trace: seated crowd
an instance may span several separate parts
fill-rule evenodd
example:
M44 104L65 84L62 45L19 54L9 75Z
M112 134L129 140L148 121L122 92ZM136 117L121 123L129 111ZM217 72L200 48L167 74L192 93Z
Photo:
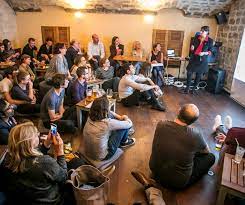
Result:
M92 34L92 40L88 45L87 54L82 51L79 41L72 40L68 50L63 42L54 44L51 38L47 38L45 43L37 50L34 37L29 39L21 54L13 49L9 40L5 39L0 45L0 62L14 61L14 66L6 69L0 74L4 77L0 82L0 145L8 145L8 151L0 167L0 176L1 180L0 191L4 192L10 204L20 203L31 204L64 204L69 200L66 196L68 191L65 185L68 170L64 155L62 135L66 132L75 135L79 133L77 119L76 104L87 98L87 91L90 86L90 81L101 79L104 91L111 90L119 96L119 100L125 107L139 106L142 101L148 103L152 109L165 112L166 106L162 99L162 88L164 81L163 55L160 44L155 44L147 62L123 63L112 59L118 55L123 55L125 46L120 43L120 38L114 35L110 49L110 56L106 58L104 47L97 34ZM215 159L203 137L201 132L191 125L199 118L199 110L194 104L186 104L181 108L174 121L160 121L157 125L154 137L149 165L155 180L165 187L180 189L188 187L205 175L214 163ZM94 100L88 113L83 112L84 117L83 140L84 155L96 161L103 161L112 158L118 149L130 147L136 143L136 139L132 137L133 121L126 115L121 115L111 111L108 98L104 95ZM50 129L51 123L56 124L58 132L54 137L50 131L44 141L40 142L39 132L32 122L19 123L14 119L23 116L39 116L45 129ZM157 195L156 200L162 200L160 191L152 190L153 184L140 172L132 172L133 176L144 185L148 198L152 198L151 195ZM222 122L216 118L215 132L220 133L220 141L228 146L233 139L222 128ZM146 54L140 42L135 41L131 55L145 58ZM44 77L37 76L37 67L49 64ZM52 145L54 158L47 154ZM74 168L86 163L81 160ZM242 129L237 132L245 133Z

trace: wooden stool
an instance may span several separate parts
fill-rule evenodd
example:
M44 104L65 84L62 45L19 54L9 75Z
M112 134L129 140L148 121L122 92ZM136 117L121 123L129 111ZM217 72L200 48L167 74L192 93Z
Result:
M242 198L245 198L245 183L243 174L245 169L245 161L244 159L238 164L234 162L234 155L228 154L226 152L224 159L223 170L222 174L221 185L219 190L219 194L216 203L216 205L223 205L226 195L229 194Z

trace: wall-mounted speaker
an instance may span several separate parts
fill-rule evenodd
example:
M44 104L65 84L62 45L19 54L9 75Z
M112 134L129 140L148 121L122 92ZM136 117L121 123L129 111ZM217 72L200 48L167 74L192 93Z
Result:
M226 13L223 11L220 12L215 14L215 18L216 18L218 24L223 24L227 22L227 20Z

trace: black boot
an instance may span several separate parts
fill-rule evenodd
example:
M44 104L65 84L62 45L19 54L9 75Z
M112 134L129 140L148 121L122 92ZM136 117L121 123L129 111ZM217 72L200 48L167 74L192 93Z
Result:
M158 102L153 104L151 108L152 109L158 110L161 111L165 111L166 110L165 106L163 106L158 100Z

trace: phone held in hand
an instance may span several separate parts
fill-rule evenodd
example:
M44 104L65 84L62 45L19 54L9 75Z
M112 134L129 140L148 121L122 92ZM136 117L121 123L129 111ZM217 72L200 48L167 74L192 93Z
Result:
M50 131L51 129L51 134L54 136L58 135L57 134L57 125L52 123L49 125L51 126Z
M50 127L51 135L53 139L53 143L56 144L57 144L56 135L57 137L57 125L52 123L51 122Z

